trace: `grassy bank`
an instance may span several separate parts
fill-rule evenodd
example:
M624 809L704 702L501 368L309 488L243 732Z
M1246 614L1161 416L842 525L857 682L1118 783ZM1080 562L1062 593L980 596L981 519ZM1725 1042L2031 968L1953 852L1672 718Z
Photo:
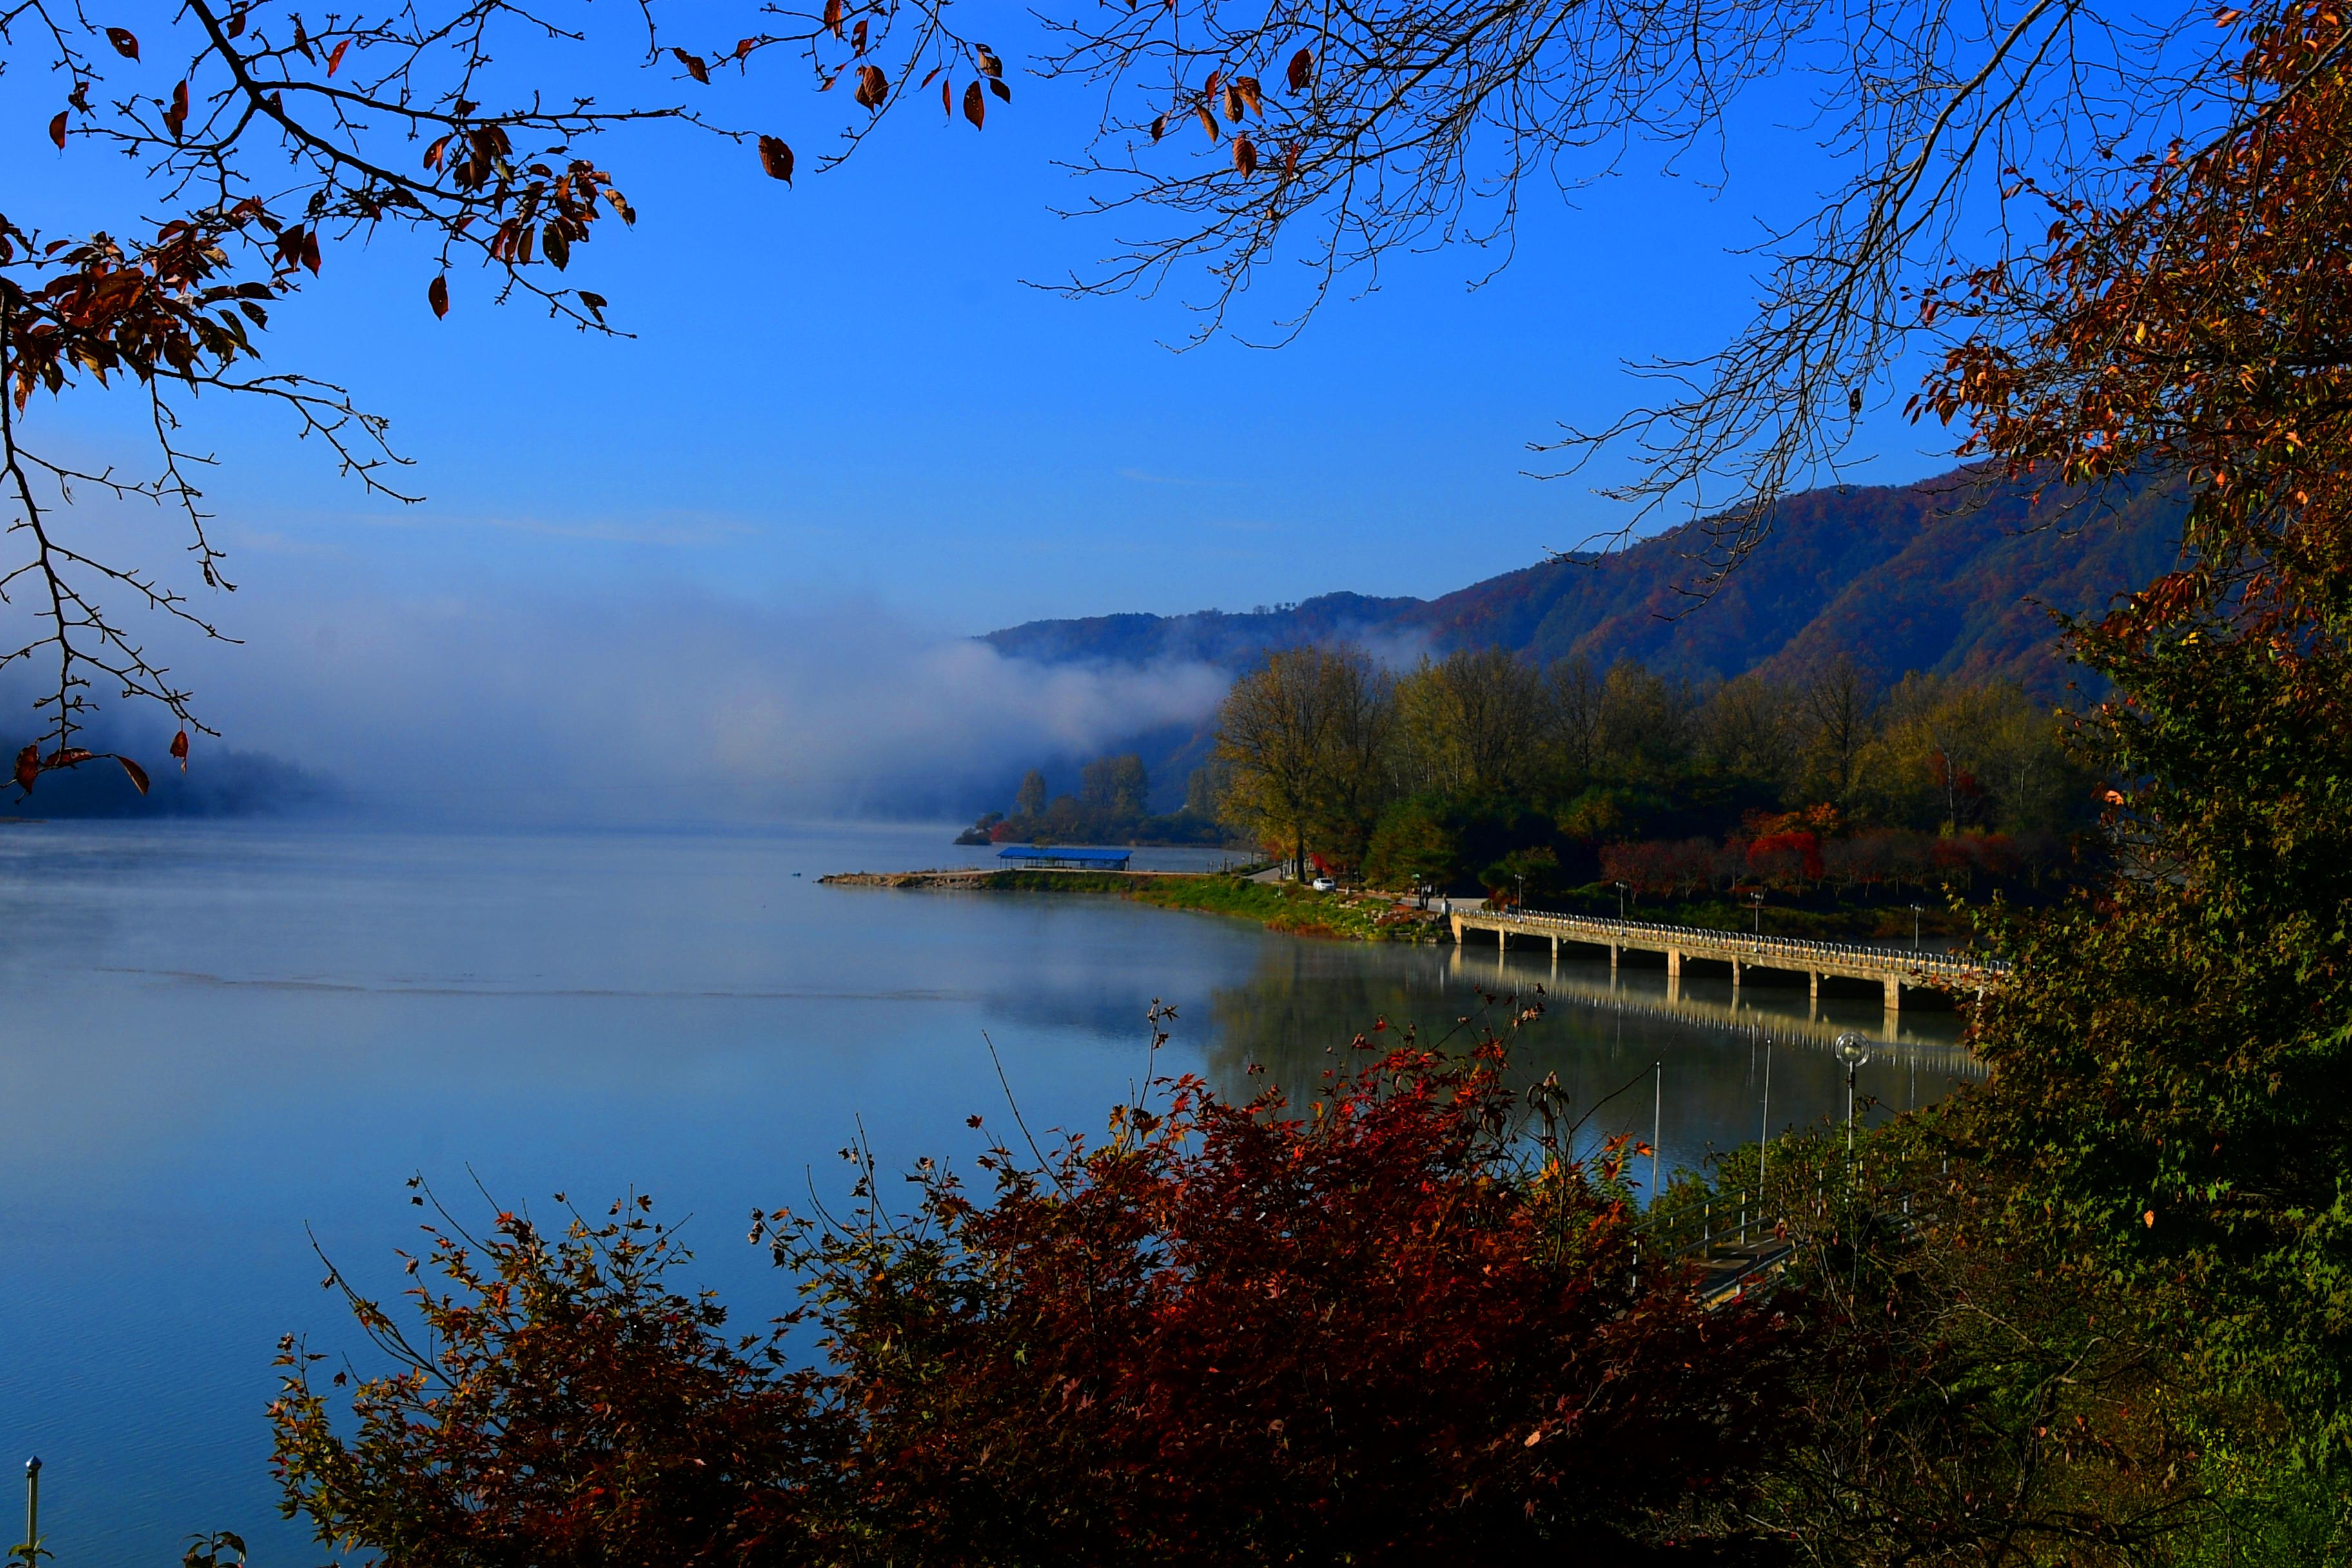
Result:
M1269 929L1297 934L1360 941L1433 942L1446 930L1434 913L1400 910L1388 899L1344 892L1320 893L1297 884L1260 883L1232 876L1004 870L987 874L970 884L982 889L1063 893L1109 893L1163 908L1224 915L1255 921Z

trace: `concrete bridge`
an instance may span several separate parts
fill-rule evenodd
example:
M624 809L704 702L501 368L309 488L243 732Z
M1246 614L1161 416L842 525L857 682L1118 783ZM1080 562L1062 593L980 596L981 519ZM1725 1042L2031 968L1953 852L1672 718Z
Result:
M1665 956L1670 992L1677 988L1686 962L1727 963L1735 989L1747 970L1759 968L1807 974L1816 1002L1824 978L1846 978L1880 984L1887 1010L1899 1010L1903 986L1981 994L2004 979L2009 966L2003 961L1915 949L1769 936L1606 918L1536 912L1454 910L1449 916L1456 944L1465 943L1467 931L1494 931L1500 951L1516 936L1549 941L1556 962L1563 943L1607 949L1612 971L1625 950L1661 952Z

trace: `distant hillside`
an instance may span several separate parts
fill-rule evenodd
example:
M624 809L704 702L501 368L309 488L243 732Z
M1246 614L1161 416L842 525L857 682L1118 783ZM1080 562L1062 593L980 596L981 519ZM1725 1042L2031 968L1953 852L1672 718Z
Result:
M2167 569L2179 541L2179 495L2152 489L2090 500L2053 496L2032 507L2019 486L1986 487L1960 473L1903 487L1845 487L1812 491L1785 501L1773 534L1709 601L1698 604L1677 590L1691 581L1696 538L1678 528L1604 557L1539 563L1429 600L1333 593L1278 609L1244 614L1122 615L1025 623L986 637L1000 651L1045 662L1199 660L1237 668L1270 647L1357 640L1392 661L1485 645L1523 651L1539 662L1578 654L1602 667L1625 658L1704 683L1749 671L1794 676L1845 650L1890 679L1914 669L1980 678L2004 675L2047 692L2064 682L2047 611L2088 612Z

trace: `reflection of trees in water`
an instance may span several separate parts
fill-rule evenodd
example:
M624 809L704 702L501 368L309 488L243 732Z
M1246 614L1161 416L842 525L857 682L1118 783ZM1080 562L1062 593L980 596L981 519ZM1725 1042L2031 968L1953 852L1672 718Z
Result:
M1475 1042L1482 1024L1504 1032L1515 1013L1511 996L1545 994L1546 1012L1513 1037L1511 1078L1521 1088L1555 1074L1578 1116L1593 1110L1585 1138L1628 1132L1646 1141L1653 1123L1652 1063L1663 1065L1662 1133L1665 1165L1696 1164L1709 1153L1755 1141L1764 1124L1764 1075L1770 1059L1770 1125L1775 1133L1836 1121L1844 1115L1844 1069L1822 1042L1811 1039L1801 1010L1789 1019L1743 1022L1668 1011L1646 990L1627 989L1622 1007L1575 977L1557 978L1538 968L1452 972L1442 955L1398 964L1351 963L1312 943L1270 944L1245 983L1214 990L1208 1008L1207 1076L1221 1094L1244 1100L1268 1083L1281 1085L1297 1101L1313 1098L1328 1069L1351 1070L1370 1058L1349 1045L1360 1031L1376 1048L1401 1042L1409 1024L1426 1045L1444 1039L1465 1048ZM1862 1069L1856 1085L1868 1120L1935 1101L1951 1088L1955 1058L1948 1044L1932 1039L1887 1045ZM1373 1024L1384 1016L1391 1028L1376 1035Z

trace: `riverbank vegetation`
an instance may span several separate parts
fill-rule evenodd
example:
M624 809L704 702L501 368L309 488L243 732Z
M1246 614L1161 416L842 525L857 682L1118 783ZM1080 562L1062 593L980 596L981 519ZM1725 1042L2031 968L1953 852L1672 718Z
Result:
M1601 672L1570 658L1540 669L1497 650L1464 650L1396 676L1350 647L1276 651L1237 680L1220 717L1217 809L1274 853L1369 885L1527 899L1570 908L1670 903L1695 923L1724 924L1762 892L1842 929L1884 922L1894 910L1995 892L2040 903L2073 883L2095 844L2094 775L2063 743L2059 719L2015 685L1910 676L1885 687L1845 657L1791 684L1748 677L1702 691L1626 662Z
M1450 937L1441 913L1378 895L1345 890L1320 891L1294 882L1264 882L1237 872L1199 874L1036 869L958 870L925 872L836 874L822 880L835 885L1003 892L1007 891L1114 896L1166 909L1225 915L1253 921L1272 930L1291 934L1364 941L1437 942Z
M1141 758L1131 752L1099 758L1082 766L1078 794L1051 795L1046 775L1034 768L1026 773L1007 812L988 811L954 841L961 845L1023 843L1146 846L1217 846L1236 842L1234 834L1218 818L1198 779L1194 780L1184 806L1172 813L1153 814L1149 810L1150 777Z

